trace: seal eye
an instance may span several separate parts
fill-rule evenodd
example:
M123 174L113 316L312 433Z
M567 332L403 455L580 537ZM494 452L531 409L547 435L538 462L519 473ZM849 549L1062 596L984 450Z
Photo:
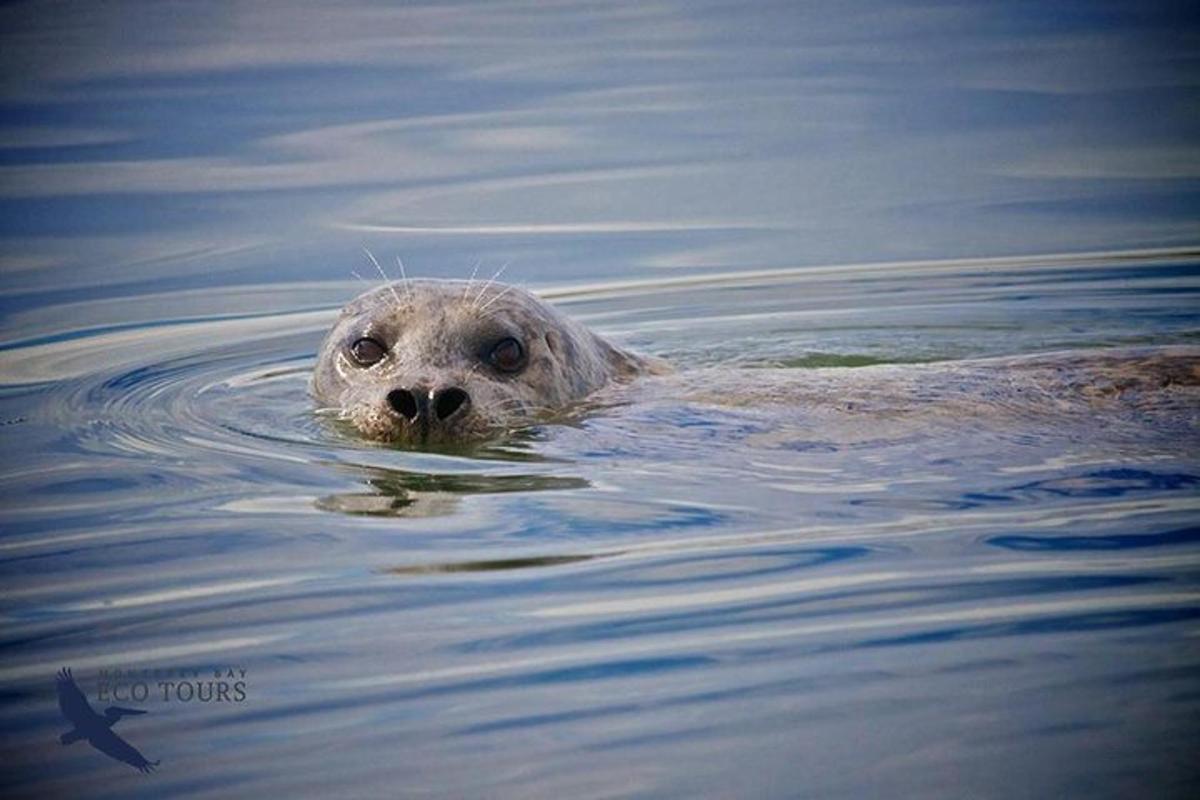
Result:
M383 344L376 340L368 337L357 339L351 346L350 351L353 358L360 366L371 366L382 360L385 356L387 351Z
M524 363L524 350L520 343L514 338L508 337L499 341L492 349L489 358L493 366L504 372L514 372L520 369Z

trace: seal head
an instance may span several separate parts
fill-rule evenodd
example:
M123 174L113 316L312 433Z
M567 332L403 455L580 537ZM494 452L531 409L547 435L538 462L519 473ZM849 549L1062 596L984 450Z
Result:
M613 380L627 379L643 371L649 362L616 347L522 289L507 285L424 279L385 284L354 299L343 310L322 344L309 389L318 402L370 439L419 446L479 440L550 418Z

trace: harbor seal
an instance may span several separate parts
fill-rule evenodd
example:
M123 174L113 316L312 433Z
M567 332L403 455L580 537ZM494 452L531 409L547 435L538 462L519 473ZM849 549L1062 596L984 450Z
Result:
M369 439L417 447L453 445L497 437L516 429L561 418L585 400L595 407L642 405L669 400L699 405L765 409L781 424L796 418L821 427L827 436L846 441L904 435L985 419L990 428L1096 417L1110 427L1124 419L1139 428L1178 424L1193 435L1200 402L1200 347L1180 346L1064 352L924 364L888 364L854 368L796 369L708 368L677 373L660 360L626 351L567 317L525 290L504 284L426 279L384 284L349 302L322 344L310 390L320 404Z
M386 284L362 294L346 305L322 344L309 389L316 400L370 439L417 446L448 444L493 437L514 428L550 418L607 384L663 368L661 364L613 345L524 290L510 285L447 280L421 279Z

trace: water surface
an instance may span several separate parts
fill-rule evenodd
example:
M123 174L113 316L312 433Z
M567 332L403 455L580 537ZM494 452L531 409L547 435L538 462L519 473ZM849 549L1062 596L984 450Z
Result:
M313 416L305 388L318 343L342 303L379 279L363 247L389 272L460 278L503 272L624 345L694 368L814 370L1200 341L1194 20L1163 5L990 3L873 4L596 4L499 2L273 8L273 4L9 4L0 10L0 438L0 620L0 752L6 796L768 796L1191 796L1200 746L1200 468L1195 414L1171 428L1109 426L1101 417L1002 425L986 416L847 443L823 435L819 423L663 396L463 451L422 453L369 444ZM53 676L65 666L98 711L104 683L154 687L114 729L159 766L146 776L80 742L64 747ZM160 681L242 681L243 698L162 697Z

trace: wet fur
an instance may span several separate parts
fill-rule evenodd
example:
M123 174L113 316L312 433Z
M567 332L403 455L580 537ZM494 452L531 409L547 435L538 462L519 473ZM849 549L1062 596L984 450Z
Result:
M489 282L481 284L471 281L409 280L386 284L359 296L345 307L321 347L310 388L314 397L369 439L423 445L485 438L555 416L606 384L655 370L654 362L618 348L520 288ZM393 389L416 387L462 387L470 396L470 406L446 428L413 425L391 410L386 396ZM527 364L520 373L499 373L482 359L488 344L508 335L519 339L527 353ZM379 340L389 349L384 361L368 368L355 364L348 354L350 343L366 335Z
M323 343L310 388L317 400L370 439L421 446L479 440L561 416L589 397L599 403L653 402L660 398L703 404L769 409L780 415L802 415L810 422L847 430L852 437L887 427L911 431L974 418L998 425L1006 419L1017 425L1058 415L1076 418L1098 415L1144 425L1167 419L1193 433L1200 413L1200 348L1188 346L1073 352L931 364L802 370L712 369L674 373L659 360L642 357L615 346L522 289L492 282L407 280L381 286L349 302ZM418 429L391 410L386 398L390 390L410 386L463 387L472 398L468 412L445 429ZM485 344L507 335L519 337L528 352L528 366L516 375L499 374L480 358ZM369 334L389 347L389 357L371 368L356 366L347 354L350 343ZM647 376L630 387L624 385L637 376Z

